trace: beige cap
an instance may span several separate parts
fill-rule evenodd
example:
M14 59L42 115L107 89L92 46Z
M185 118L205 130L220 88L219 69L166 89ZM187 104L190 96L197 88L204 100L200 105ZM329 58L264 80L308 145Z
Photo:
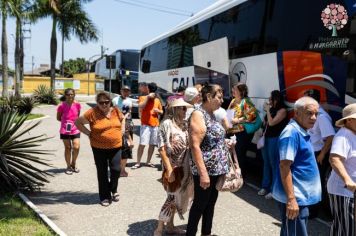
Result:
M335 125L338 127L343 127L344 125L344 121L345 119L354 118L356 119L356 103L352 103L354 104L347 105L343 110L342 115L344 117L336 121Z

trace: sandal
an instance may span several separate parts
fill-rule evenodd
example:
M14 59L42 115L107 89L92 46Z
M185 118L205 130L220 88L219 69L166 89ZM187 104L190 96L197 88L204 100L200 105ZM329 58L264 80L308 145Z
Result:
M102 201L101 200L100 204L105 207L107 207L112 203L107 199L106 199Z
M72 167L72 172L77 173L81 172L80 171L77 167L73 167L72 165L71 169Z
M119 201L119 193L114 193L112 197L112 201L117 202Z
M140 164L135 164L135 165L130 168L132 169L137 169L141 167Z
M73 169L71 167L67 167L65 171L65 174L70 175L74 174L73 173Z
M152 163L146 163L147 166L154 168L157 167Z

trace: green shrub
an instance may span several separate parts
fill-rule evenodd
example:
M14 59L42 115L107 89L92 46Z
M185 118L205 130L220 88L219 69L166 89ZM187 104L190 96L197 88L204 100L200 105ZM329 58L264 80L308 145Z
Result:
M51 89L44 85L39 85L37 89L35 90L33 95L37 102L40 103L57 105L58 103L57 95L56 95L55 91Z
M22 97L19 102L17 108L19 113L22 114L30 114L33 108L35 107L36 103L37 103L35 98L33 97Z

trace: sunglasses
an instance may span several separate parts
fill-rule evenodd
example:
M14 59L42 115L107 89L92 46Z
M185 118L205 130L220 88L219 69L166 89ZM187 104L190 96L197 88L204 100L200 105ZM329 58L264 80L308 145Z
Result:
M181 107L178 107L184 111L187 111L187 107L183 107L185 106Z
M76 96L73 94L65 94L65 96Z
M101 105L109 105L110 103L110 101L99 101L98 104Z

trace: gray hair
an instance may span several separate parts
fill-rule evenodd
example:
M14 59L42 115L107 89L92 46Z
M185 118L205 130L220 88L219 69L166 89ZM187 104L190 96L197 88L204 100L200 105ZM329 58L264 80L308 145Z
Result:
M294 104L294 110L299 110L297 109L303 108L303 110L306 106L311 105L315 105L319 106L318 102L313 98L308 96L306 96L299 98Z

